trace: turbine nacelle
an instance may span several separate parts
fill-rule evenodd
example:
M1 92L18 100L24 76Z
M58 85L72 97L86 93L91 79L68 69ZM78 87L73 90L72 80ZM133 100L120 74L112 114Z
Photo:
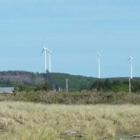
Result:
M128 62L129 60L131 63L134 58L130 55L127 61Z
M95 50L97 57L100 58L101 54L99 53Z
M40 56L41 56L43 52L48 50L48 48L44 46L40 54Z
M96 53L98 58L102 55L100 53Z
M49 50L47 50L50 55L51 53L51 51Z
M48 50L48 48L44 46L43 49L44 50Z
M133 57L131 56L129 56L129 60L133 60Z

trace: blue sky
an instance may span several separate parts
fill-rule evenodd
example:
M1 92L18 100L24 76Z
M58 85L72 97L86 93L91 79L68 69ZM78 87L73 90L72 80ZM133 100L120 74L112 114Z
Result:
M139 58L140 50L140 0L11 0L0 0L0 49L1 47L0 56L0 71L16 70L20 70L43 73L44 71L44 55L39 57L45 41L46 46L52 51L51 55L52 59L52 72L68 73L75 75L80 75L96 77L98 76L97 69L97 62L95 50L101 53L101 78L112 77L126 77L130 76L130 62L125 63L129 57L129 52L134 57L133 64L133 77L140 77L140 56Z

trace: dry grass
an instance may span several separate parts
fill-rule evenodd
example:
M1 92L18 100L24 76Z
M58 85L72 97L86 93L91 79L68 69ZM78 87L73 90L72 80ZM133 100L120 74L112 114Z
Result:
M37 103L56 104L64 104L81 105L81 104L85 105L90 104L90 105L101 104L113 104L111 105L118 104L139 104L140 106L140 94L136 93L128 94L130 93L122 93L104 92L100 92L83 90L80 92L77 91L73 92L69 92L67 95L66 92L62 92L64 91L58 92L51 91L47 92L45 91L41 91L33 92L35 91L25 92L26 91L20 92L16 92L12 94L1 93L0 96L0 101L18 101L33 102Z
M140 113L140 105L50 105L40 104L25 102L0 102L0 140L67 140L73 139L80 140L89 140L108 139L115 140L116 131L120 131L132 135L139 135L140 125L140 119L139 121ZM69 134L65 132L70 132L76 135Z

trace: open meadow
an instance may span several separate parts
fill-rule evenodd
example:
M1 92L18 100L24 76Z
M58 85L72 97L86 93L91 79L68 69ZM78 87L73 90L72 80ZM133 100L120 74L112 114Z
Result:
M68 140L72 139L81 140L105 140L103 139L112 140L121 140L125 139L129 140L133 140L137 137L139 137L140 131L140 119L139 121L140 113L140 106L138 105L127 104L125 105L69 105L47 104L26 102L16 101L18 102L12 101L2 101L0 104L0 140Z

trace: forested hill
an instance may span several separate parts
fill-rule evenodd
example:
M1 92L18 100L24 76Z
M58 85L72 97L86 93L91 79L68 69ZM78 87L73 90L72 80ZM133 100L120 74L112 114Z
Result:
M81 76L79 75L73 75L61 73L46 73L48 74L41 73L37 73L22 71L1 71L0 74L0 87L16 87L21 85L24 86L34 86L41 85L47 83L49 84L49 86L52 90L56 89L57 90L61 89L65 90L66 88L66 79L68 79L68 86L69 90L75 90L88 89L107 90L107 91L116 89L120 91L126 91L128 90L128 78L112 78L102 79L98 80L97 78ZM132 87L134 89L140 90L140 78L136 77L138 78L133 78Z
M9 86L25 85L35 85L42 84L46 82L45 77L43 74L34 73L30 72L22 71L3 71L1 72L0 73L0 86L7 86L11 87Z
M34 86L43 84L47 82L53 90L54 89L65 89L66 85L66 79L68 79L68 83L69 89L85 89L90 88L90 87L94 82L97 79L90 77L81 76L77 75L73 75L60 73L51 73L45 74L41 73L37 73L22 71L1 71L0 74L0 86L3 87L9 87L22 85L27 86Z
M51 73L50 78L49 76L50 80L49 81L51 82L50 85L55 86L56 90L58 90L60 88L65 89L66 85L66 79L68 79L68 85L69 89L73 90L78 89L89 89L93 83L94 83L96 79L92 77L88 77L77 75L64 74L60 73Z

